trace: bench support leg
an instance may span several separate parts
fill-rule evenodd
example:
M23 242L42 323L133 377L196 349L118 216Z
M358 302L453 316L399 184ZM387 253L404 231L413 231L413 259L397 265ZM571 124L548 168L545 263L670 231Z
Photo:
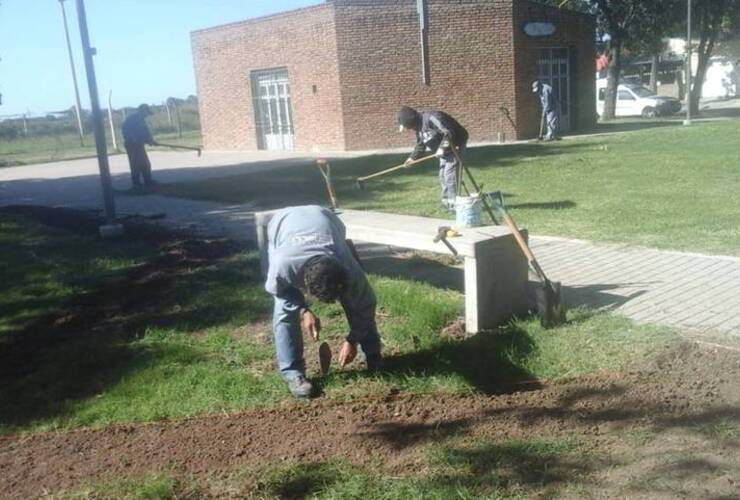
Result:
M465 258L464 268L465 276L465 307L466 329L467 333L475 333L500 326L515 316L524 314L528 311L527 292L528 265L525 257L518 247L513 235L489 240L476 246L476 258Z

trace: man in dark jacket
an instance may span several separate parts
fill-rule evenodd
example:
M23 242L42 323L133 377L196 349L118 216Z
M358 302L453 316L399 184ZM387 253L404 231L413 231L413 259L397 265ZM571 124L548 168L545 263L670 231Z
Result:
M151 115L152 113L148 105L143 104L138 107L138 110L127 117L122 124L122 132L130 166L132 182L135 187L141 186L141 176L147 186L154 184L151 173L151 165L144 145L155 145L156 143L149 130L146 123L145 118Z
M558 103L553 93L553 88L549 85L538 80L533 82L532 87L533 92L537 94L540 98L541 108L546 127L546 132L544 139L548 141L559 139L559 120Z
M398 113L398 120L401 132L405 129L412 130L416 133L417 143L413 151L407 160L408 163L421 157L426 150L435 151L439 159L439 177L442 205L444 209L453 212L455 203L458 170L460 166L458 156L463 157L468 139L468 132L452 116L440 111L426 111L420 112L404 105ZM453 152L452 147L457 148L457 155Z

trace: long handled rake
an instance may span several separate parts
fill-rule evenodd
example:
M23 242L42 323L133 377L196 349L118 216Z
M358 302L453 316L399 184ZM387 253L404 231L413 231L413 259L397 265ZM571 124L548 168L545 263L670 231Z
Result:
M437 156L435 154L420 158L416 160L383 170L367 176L357 178L357 184L358 188L363 189L365 188L365 182L368 180L383 176L396 171L407 168L434 158Z
M155 145L160 146L162 146L174 149L192 150L197 152L198 157L200 157L202 153L202 148L200 147L194 147L181 145L177 145L157 142Z

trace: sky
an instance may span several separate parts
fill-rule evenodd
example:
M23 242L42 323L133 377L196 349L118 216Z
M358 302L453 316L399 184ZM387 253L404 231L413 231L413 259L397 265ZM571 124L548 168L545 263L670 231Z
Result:
M319 3L323 0L85 0L91 45L96 48L95 67L101 103L106 106L110 90L114 107L135 106L143 102L160 104L168 97L185 97L196 93L189 35L192 30L204 28ZM70 108L74 103L74 93L59 0L0 0L0 91L2 98L0 117L26 113L36 115ZM77 19L76 0L66 0L65 5L83 107L89 109L89 99Z

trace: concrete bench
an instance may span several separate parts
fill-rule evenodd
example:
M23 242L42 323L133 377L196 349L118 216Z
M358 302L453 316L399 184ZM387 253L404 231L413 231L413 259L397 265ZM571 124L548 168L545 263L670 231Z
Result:
M466 331L474 333L501 325L513 316L527 312L527 292L528 264L513 236L507 228L499 226L460 229L461 236L447 239L464 260L465 312ZM347 238L354 241L372 243L449 255L450 251L443 242L433 242L439 226L452 225L450 220L375 212L340 209L337 214L346 227ZM274 211L255 213L257 237L263 271L267 269L267 226Z

